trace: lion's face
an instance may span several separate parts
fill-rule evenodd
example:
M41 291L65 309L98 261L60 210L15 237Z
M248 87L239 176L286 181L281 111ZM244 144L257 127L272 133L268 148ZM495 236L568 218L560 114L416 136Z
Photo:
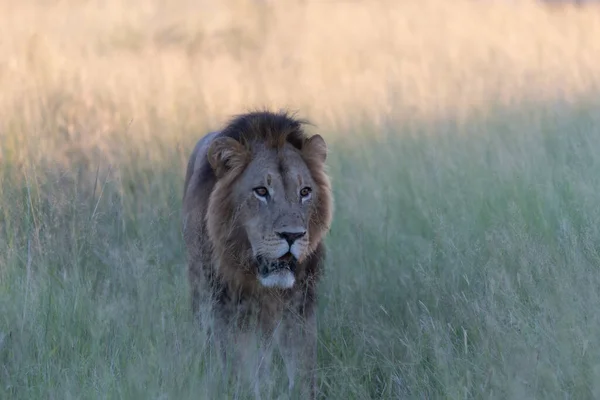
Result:
M243 149L239 143L228 140L228 146L217 145L217 153L223 155L221 159L213 160L214 165L225 162L226 172L220 171L222 175L231 174L229 205L233 216L232 225L245 233L249 247L246 252L251 259L248 264L257 266L257 278L263 287L290 288L294 285L296 266L304 260L316 246L316 240L320 240L321 232L314 229L314 223L320 199L320 186L316 184L305 159L306 154L286 142L281 148L268 147L263 144L254 144L251 150ZM322 151L313 159L313 163L324 161L326 148L323 139L319 137L309 144L313 151ZM241 163L239 169L235 170L236 163Z
M240 211L238 215L240 225L244 227L254 257L258 266L258 277L263 286L291 287L294 282L293 272L297 262L301 262L308 256L310 235L308 227L315 199L318 194L309 171L299 152L287 143L280 151L268 149L262 146L255 150L254 157L245 170L233 191L235 208Z

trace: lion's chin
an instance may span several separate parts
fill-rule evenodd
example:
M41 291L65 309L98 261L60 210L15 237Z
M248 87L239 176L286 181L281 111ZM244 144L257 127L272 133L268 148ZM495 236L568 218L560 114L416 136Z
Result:
M270 288L274 288L287 289L292 288L295 282L295 277L291 270L287 268L281 268L281 269L265 274L259 273L258 278L260 283L265 287Z

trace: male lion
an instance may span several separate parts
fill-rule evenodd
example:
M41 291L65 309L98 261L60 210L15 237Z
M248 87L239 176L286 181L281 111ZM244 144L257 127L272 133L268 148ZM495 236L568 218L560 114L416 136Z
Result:
M307 136L303 130L303 122L285 113L265 112L249 113L235 117L219 132L209 133L198 141L190 157L186 174L183 201L183 227L188 256L188 268L193 312L197 314L201 304L208 300L212 301L215 335L220 341L225 361L232 354L243 355L248 345L248 336L258 330L264 354L270 355L268 343L272 340L278 347L286 365L290 391L294 384L293 374L297 367L301 369L303 398L316 398L316 287L325 255L323 239L329 229L333 213L333 195L325 167L328 146L320 135Z

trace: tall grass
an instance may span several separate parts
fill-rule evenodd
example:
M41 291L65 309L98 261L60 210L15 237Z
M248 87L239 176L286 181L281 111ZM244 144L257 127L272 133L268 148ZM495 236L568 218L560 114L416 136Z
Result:
M359 1L347 2L186 1L42 1L0 2L0 399L76 399L99 398L153 399L230 398L240 393L221 371L207 334L191 321L180 225L180 205L185 163L195 140L233 114L257 107L288 108L313 121L330 145L329 162L335 191L336 217L328 239L329 259L319 294L319 386L326 399L383 398L598 398L600 366L600 176L600 99L600 15L595 8L544 8L541 4L427 0L418 2ZM287 388L284 378L276 376L275 390Z

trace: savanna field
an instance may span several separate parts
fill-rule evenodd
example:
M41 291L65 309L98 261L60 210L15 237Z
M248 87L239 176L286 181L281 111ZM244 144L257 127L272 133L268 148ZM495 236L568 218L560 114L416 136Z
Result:
M219 369L214 348L191 318L180 213L185 165L196 140L235 114L258 108L289 109L315 123L308 131L321 134L329 142L329 164L336 200L334 225L326 241L329 253L325 276L319 288L319 387L325 399L600 399L600 11L600 7L556 7L527 2L466 1L219 1L164 0L0 1L0 399L223 399L246 394ZM285 398L286 378L282 376L271 398Z

